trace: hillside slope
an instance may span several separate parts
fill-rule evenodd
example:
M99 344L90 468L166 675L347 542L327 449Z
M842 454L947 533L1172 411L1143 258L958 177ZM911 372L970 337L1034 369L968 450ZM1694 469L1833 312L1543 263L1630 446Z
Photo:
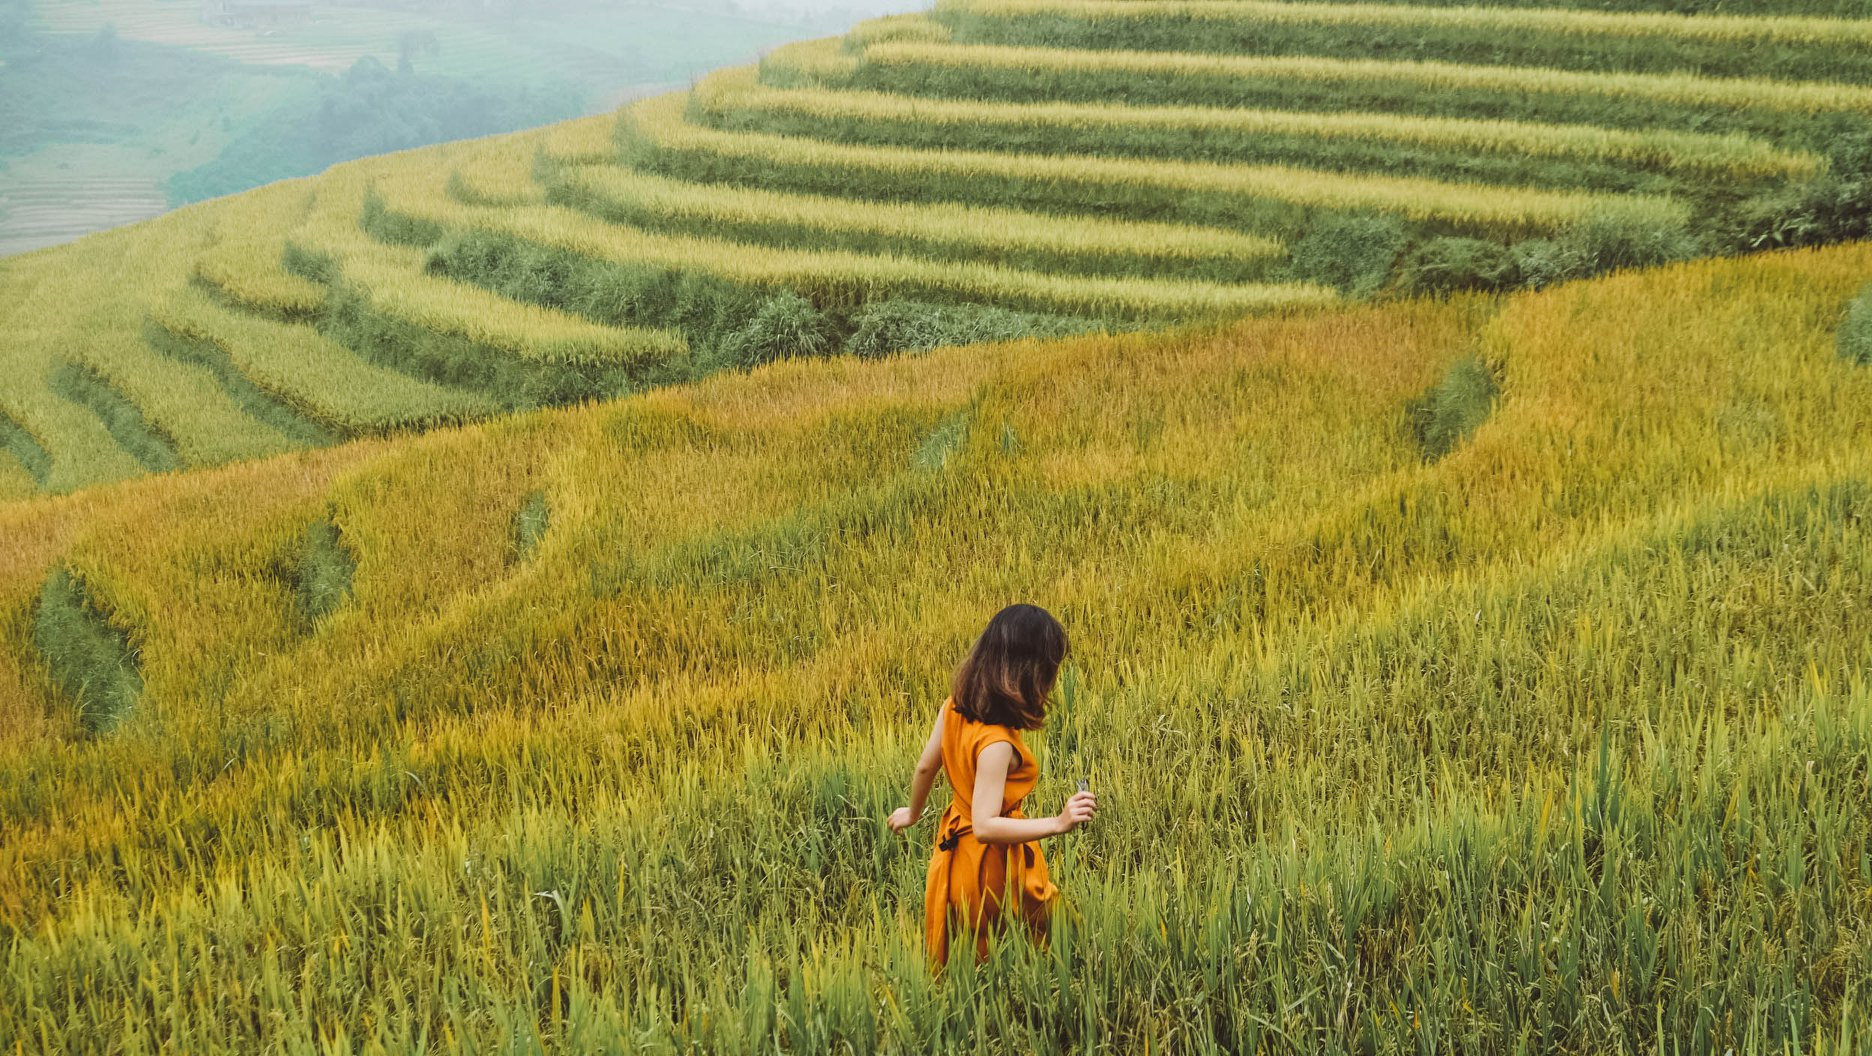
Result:
M1515 289L1680 257L1872 236L1872 17L1848 3L1614 4L1619 9L1247 0L946 0L929 14L872 21L841 40L811 41L610 115L526 134L372 159L0 266L0 363L17 382L0 393L0 497L33 494L649 388L783 357L881 353L988 339L1155 327L1398 293Z
M1673 266L1504 298L1409 302L1165 336L1018 343L881 361L791 362L631 399L0 506L0 1029L26 1051L772 1050L1171 1051L1854 1051L1867 1013L1872 731L1872 376L1836 349L1841 316L1872 270L1872 246ZM1053 850L1072 908L1046 951L1009 947L984 969L929 980L918 944L925 843L883 829L953 662L991 611L1017 598L1054 608L1075 637L1073 664L1044 735L1040 812L1088 776L1105 806L1096 827Z

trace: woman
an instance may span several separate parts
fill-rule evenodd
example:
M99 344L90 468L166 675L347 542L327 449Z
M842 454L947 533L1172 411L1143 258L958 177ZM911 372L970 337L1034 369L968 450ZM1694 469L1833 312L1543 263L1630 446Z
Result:
M1027 819L1019 807L1038 779L1037 762L1022 739L1022 731L1040 728L1068 644L1062 627L1047 611L1031 605L1013 605L996 614L955 676L951 696L941 708L914 772L909 805L891 813L889 826L900 833L918 821L940 766L955 792L939 823L926 888L926 939L934 965L946 965L952 934L961 932L974 936L978 960L987 956L988 932L1017 918L1039 940L1057 894L1037 841L1072 831L1095 817L1096 797L1083 789L1071 797L1057 818Z

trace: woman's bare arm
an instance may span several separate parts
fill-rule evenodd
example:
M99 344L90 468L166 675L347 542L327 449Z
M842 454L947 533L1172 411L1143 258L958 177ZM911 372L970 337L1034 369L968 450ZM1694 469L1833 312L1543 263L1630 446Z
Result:
M1019 844L1063 834L1092 819L1096 811L1096 798L1090 791L1074 793L1058 817L1026 819L1002 817L1007 774L1014 764L1014 749L1008 742L998 741L983 748L978 758L971 824L975 838L983 844Z
M941 773L941 745L944 717L944 710L939 710L931 732L913 772L909 806L897 808L887 821L893 831L902 831L915 824L922 814L928 797L935 780Z

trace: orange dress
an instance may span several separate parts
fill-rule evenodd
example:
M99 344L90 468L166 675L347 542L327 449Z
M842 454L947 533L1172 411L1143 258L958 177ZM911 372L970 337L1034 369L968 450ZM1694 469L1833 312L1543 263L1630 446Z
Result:
M946 700L942 712L941 756L954 796L939 821L926 887L926 940L930 957L938 968L947 963L952 933L973 934L978 959L987 957L987 933L1013 918L1025 924L1036 939L1043 938L1045 924L1058 893L1050 879L1046 859L1038 844L988 845L976 840L972 828L972 802L979 755L986 746L1002 740L1012 745L1017 757L1006 778L1002 817L1023 818L1019 805L1035 785L1038 774L1037 762L1017 729L967 720Z

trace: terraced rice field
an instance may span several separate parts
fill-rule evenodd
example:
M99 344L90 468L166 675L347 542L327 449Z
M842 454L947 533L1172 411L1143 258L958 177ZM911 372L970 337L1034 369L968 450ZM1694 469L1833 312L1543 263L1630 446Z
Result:
M1268 312L1303 312L1374 295L1531 285L1732 248L1781 196L1848 178L1872 138L1872 22L1818 5L1719 12L1247 0L945 0L929 13L870 21L841 39L802 42L618 112L531 133L364 161L89 246L18 262L19 275L88 274L103 253L112 296L78 314L64 309L90 279L56 292L27 281L15 311L29 322L0 346L26 382L0 402L14 435L30 439L33 489L57 491L161 467L186 467L360 435L619 394L791 356L890 351L1021 335L1160 328ZM281 342L350 376L399 380L352 407L260 345Z

